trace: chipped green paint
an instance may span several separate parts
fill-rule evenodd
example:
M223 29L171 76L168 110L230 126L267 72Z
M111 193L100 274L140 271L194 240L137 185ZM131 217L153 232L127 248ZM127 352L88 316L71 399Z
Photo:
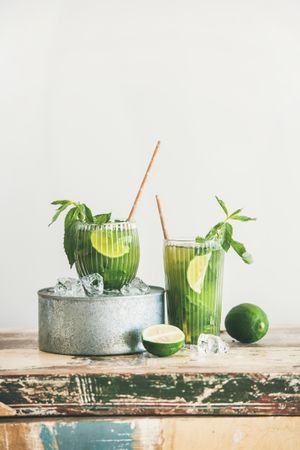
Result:
M12 403L12 405L22 403L24 399L23 397L22 390L22 383L20 379L20 377L9 377L9 379L5 378L0 379L0 402L1 402L7 405Z
M24 399L29 395L41 399L42 397L42 403L53 402L53 392L55 389L55 398L56 402L65 402L66 387L69 381L69 376L60 376L56 377L46 376L37 377L33 376L22 376L12 375L14 376L4 377L0 376L0 402L7 404L16 405L24 402Z
M43 446L44 450L87 450L85 449L94 450L133 450L134 429L129 422L120 422L106 421L102 422L88 421L83 422L57 423L50 425L46 423L40 425L40 439Z
M99 415L182 414L228 414L236 415L259 414L291 414L295 415L300 414L300 375L278 374L180 374L118 374L110 375L102 374L47 376L43 375L35 376L8 376L0 378L0 401L11 407L16 409L18 415L39 415L95 414Z

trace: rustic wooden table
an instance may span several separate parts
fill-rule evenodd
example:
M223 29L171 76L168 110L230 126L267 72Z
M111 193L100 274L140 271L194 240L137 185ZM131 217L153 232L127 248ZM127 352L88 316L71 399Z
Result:
M112 357L74 357L38 352L36 334L32 332L1 331L0 339L0 449L56 449L69 450L110 449L176 449L191 450L205 448L209 449L300 449L300 410L300 328L278 328L270 331L266 337L257 344L243 345L233 342L224 332L223 337L230 345L230 353L219 356L199 357L196 353L185 350L169 358L158 358L145 354Z

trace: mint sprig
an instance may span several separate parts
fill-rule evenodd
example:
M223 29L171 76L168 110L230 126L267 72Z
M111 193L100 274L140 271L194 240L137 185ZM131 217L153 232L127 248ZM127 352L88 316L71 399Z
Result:
M106 214L102 214L96 215L94 217L94 223L98 224L99 225L109 222L109 221L111 217L111 213L104 213Z
M66 200L56 200L51 203L53 205L58 205L58 207L49 225L49 226L55 222L63 211L65 211L68 207L73 206L69 210L65 217L64 226L64 248L71 268L75 262L76 234L76 226L78 222L82 223L97 224L103 224L109 222L111 218L111 213L101 214L94 216L91 210L87 205L83 203Z
M208 240L217 240L220 244L226 253L232 247L235 251L242 259L245 263L250 264L254 261L250 253L248 252L243 244L233 239L233 229L232 224L228 222L233 220L245 222L257 220L256 219L245 215L240 215L241 209L239 209L230 214L229 215L228 209L223 200L222 200L216 196L215 197L225 214L225 218L223 221L219 222L209 230L205 237L200 236L196 237L196 242L200 243L204 243Z

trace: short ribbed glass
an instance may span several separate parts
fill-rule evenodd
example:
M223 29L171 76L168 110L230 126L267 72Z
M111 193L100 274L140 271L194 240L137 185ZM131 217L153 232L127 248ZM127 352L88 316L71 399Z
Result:
M130 282L135 276L137 272L139 263L140 253L139 241L137 228L135 222L121 221L114 221L102 225L92 224L78 224L77 233L75 257L76 259L75 263L77 272L80 277L93 273L97 273L101 274L104 280L104 288L109 290L114 289L119 289L124 285Z
M184 332L187 344L197 344L198 337L202 333L207 333L216 335L220 334L224 256L224 251L217 241L209 241L199 244L191 240L165 240L164 245L164 262L168 317L169 323L178 327Z

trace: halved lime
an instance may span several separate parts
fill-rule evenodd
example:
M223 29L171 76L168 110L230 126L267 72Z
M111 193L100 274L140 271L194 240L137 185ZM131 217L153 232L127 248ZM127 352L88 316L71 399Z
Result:
M115 232L111 233L104 230L94 230L91 234L91 242L94 249L101 254L110 258L116 258L120 257L129 252L130 247L129 244L130 236L117 236Z
M195 256L190 262L187 271L187 278L189 285L193 291L199 294L201 291L206 271L211 255L211 253L206 253L208 254Z
M267 333L269 326L268 318L265 312L257 305L249 303L243 303L232 308L228 313L225 319L225 328L229 335L235 339L243 343L252 343L259 340Z
M144 346L148 352L160 357L169 356L177 352L183 347L185 339L184 333L178 328L174 326L170 325L161 324L151 326L145 329L142 334L142 341Z

